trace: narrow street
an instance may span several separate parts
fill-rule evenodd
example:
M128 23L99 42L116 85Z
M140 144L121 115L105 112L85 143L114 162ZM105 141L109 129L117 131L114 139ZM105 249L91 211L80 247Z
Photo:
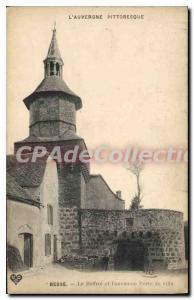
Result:
M56 264L54 265L50 265L42 269L21 272L22 278L20 282L16 285L10 279L11 273L8 273L8 286L12 292L26 294L36 291L35 294L41 294L48 293L53 294L57 293L62 294L68 293L83 294L89 293L93 294L110 293L118 293L122 291L123 294L128 293L140 293L142 289L148 293L172 293L179 290L182 291L184 286L186 286L187 276L186 271L170 271L166 273L147 275L143 272L125 271L87 272L85 271L71 270Z

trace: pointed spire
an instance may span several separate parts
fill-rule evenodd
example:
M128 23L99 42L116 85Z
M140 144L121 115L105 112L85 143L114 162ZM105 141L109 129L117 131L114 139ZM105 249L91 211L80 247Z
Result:
M24 102L28 109L30 109L30 107L33 101L39 97L40 93L44 95L44 92L47 97L48 93L60 93L60 97L62 97L62 99L67 100L67 94L70 100L75 103L75 107L77 111L79 109L82 107L82 103L81 98L74 93L68 86L64 81L62 77L63 61L61 57L57 43L56 34L56 23L55 21L54 25L52 37L47 56L43 62L44 62L44 78L42 81L33 93L24 99Z
M53 33L51 41L48 52L47 57L48 58L53 58L63 61L61 57L60 51L59 50L57 41L56 36L56 21L54 24Z
M46 59L44 60L45 72L45 77L54 76L62 77L62 70L63 62L58 46L56 36L56 23L55 21L54 25L52 37L51 41L47 55Z

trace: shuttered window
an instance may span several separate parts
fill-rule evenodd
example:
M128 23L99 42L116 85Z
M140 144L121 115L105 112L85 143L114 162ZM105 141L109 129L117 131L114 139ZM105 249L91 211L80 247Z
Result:
M48 224L53 225L53 207L51 205L47 205L47 218Z
M49 234L45 234L45 256L51 255L51 235Z

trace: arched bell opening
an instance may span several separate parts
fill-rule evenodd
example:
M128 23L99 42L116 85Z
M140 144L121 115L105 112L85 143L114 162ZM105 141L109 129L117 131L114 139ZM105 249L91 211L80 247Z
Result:
M59 62L53 61L47 61L46 63L45 61L44 67L45 77L56 76L61 77L62 75L62 66Z
M56 75L54 73L54 63L52 62L50 62L50 76Z
M59 63L56 63L56 75L59 76L60 76L60 68Z

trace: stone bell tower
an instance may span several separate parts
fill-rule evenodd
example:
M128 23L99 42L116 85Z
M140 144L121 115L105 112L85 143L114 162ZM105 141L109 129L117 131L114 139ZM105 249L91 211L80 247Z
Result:
M52 37L46 58L44 60L44 78L34 92L24 99L24 102L30 114L29 135L26 139L15 143L15 153L19 147L27 145L33 147L39 145L46 147L48 152L51 151L54 146L60 146L63 152L73 149L77 144L79 147L79 151L86 149L85 141L76 134L76 111L82 107L82 103L81 98L71 91L63 79L63 61L58 46L56 36L56 28L53 29ZM57 165L58 169L59 189L59 203L60 207L84 207L85 199L85 186L86 182L89 177L89 168L87 164L80 163L70 164L62 164Z
M56 36L56 29L54 29L47 56L44 60L44 79L31 95L24 99L24 103L30 112L30 136L42 137L47 138L63 136L67 131L76 132L76 110L79 110L82 106L82 102L80 98L71 91L63 79L63 63L58 46Z

